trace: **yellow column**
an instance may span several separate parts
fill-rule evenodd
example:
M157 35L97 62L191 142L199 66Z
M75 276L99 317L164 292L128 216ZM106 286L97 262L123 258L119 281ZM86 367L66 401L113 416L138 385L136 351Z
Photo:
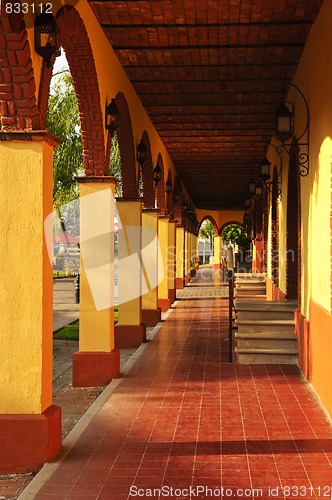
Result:
M159 242L161 251L162 265L159 265L158 292L158 305L164 313L166 311L171 307L171 302L169 298L168 264L169 244L169 216L159 216L158 227Z
M161 310L158 306L158 256L159 252L158 231L158 220L159 210L151 208L152 209L143 209L142 220L142 246L143 268L143 273L142 280L146 284L148 291L142 295L142 322L147 326L155 326L161 319Z
M184 227L178 225L176 228L176 289L182 289L184 285L184 256L185 242L184 238L185 232Z
M118 322L115 326L115 343L117 347L126 348L137 347L146 340L146 327L142 322L142 267L141 263L142 257L142 201L138 199L130 200L129 199L117 199L118 203L119 228L118 237Z
M185 285L189 283L190 279L190 234L188 230L185 230L185 242L184 257L185 277L184 275L185 280L184 283Z
M108 383L118 375L120 367L120 353L114 344L114 202L114 190L116 182L114 177L91 177L79 177L80 189L80 246L81 254L79 352L75 353L73 359L73 386L100 386Z
M0 378L0 433L1 449L0 474L35 471L54 456L61 445L61 408L52 405L52 335L53 299L52 248L53 241L52 228L53 149L56 145L49 133L41 132L0 132L0 232L1 236L0 281L1 321Z
M170 220L168 229L168 254L167 256L168 264L167 268L168 272L168 298L170 299L171 305L175 301L176 297L176 221Z
M215 270L219 270L221 267L222 247L222 237L220 236L214 236L214 268Z

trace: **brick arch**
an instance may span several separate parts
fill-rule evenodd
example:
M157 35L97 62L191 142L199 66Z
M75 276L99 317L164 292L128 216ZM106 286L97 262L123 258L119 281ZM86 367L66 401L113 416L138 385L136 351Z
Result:
M2 8L0 18L1 73L0 74L0 82L2 86L0 93L0 112L3 131L16 130L24 130L41 129L41 124L40 116L36 100L36 87L31 57L31 52L25 24L22 13L14 16L9 16L5 11L5 2L2 2Z
M243 225L243 223L237 220L232 220L225 223L220 227L219 232L219 236L221 236L223 231L227 226L232 225L237 225L242 227Z
M205 220L208 220L212 224L214 231L214 235L217 236L219 235L218 228L218 226L216 222L212 216L208 215L202 219L200 223L200 228L201 226Z
M174 206L173 191L174 187L173 186L173 182L172 173L170 169L168 170L167 181L170 181L172 186L172 190L168 195L166 192L167 201L166 199L167 213L171 215L172 218L174 218Z
M164 167L162 155L159 152L157 159L157 163L160 167L162 172L162 177L157 187L156 192L157 208L161 209L160 210L160 215L164 215L166 211L165 196L165 192L164 171Z
M104 124L103 114L101 108L99 87L92 49L84 23L76 9L67 5L58 11L57 22L61 35L61 44L64 49L72 77L78 103L82 135L84 166L86 175L106 175L108 168L105 155ZM49 70L43 69L43 75L40 103L40 107L45 117L45 102L48 98L50 78Z
M153 168L151 152L150 140L147 132L145 130L142 135L142 140L146 148L146 162L142 170L143 193L144 205L145 208L154 208L154 197L153 174Z
M123 93L119 92L115 99L119 112L119 126L117 131L121 160L122 188L124 198L136 198L138 190L138 176L136 176L136 152L133 135L131 119L127 101Z
M180 178L176 175L174 180L173 191L173 198L174 214L174 218L180 226L183 222L182 201L182 186ZM174 200L174 196L177 196L177 201Z

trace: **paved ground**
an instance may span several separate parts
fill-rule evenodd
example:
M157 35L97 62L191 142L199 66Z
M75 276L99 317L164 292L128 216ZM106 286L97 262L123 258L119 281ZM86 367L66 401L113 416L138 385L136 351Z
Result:
M227 300L225 296L210 297L209 293L216 283L211 272L211 283L196 281L181 294L201 286L202 296L179 301L150 341L139 348L123 370L122 378L112 382L89 410L89 420L82 419L65 441L66 449L58 460L46 465L19 498L25 500L77 499L122 500L133 498L163 498L161 491L179 500L186 498L307 498L331 498L332 458L332 429L330 421L319 404L309 384L305 382L296 366L240 366L227 363Z
M62 411L63 440L65 438L82 416L101 393L104 388L73 388L71 383L72 377L72 355L78 351L78 341L53 340L53 403L61 407ZM53 330L56 331L78 319L79 315L79 304L75 304L75 288L74 279L56 279L54 282L54 297L53 306L54 310L53 321ZM34 474L20 475L4 476L0 476L0 500L9 500L16 499L19 494L34 476ZM135 351L135 349L122 349L120 359L120 365L122 368Z

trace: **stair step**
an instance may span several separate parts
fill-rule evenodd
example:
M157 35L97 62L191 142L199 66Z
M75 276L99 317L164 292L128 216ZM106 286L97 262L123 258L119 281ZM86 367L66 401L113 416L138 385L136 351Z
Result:
M286 354L297 355L298 353L297 349L295 348L288 349L278 348L244 348L236 347L234 352L240 353L261 354Z
M235 291L236 300L240 299L241 301L244 297L245 299L249 299L252 301L260 301L267 296L265 295L267 294L244 294L240 292Z
M276 331L269 331L267 332L236 332L235 335L236 338L247 339L278 339L283 340L287 339L296 340L297 338L295 332L289 331L280 331L282 332Z
M298 308L297 303L291 302L285 302L263 301L263 300L259 303L255 302L254 305L251 301L245 300L236 300L235 305L237 310L263 311L266 310L292 310Z
M237 318L235 322L239 332L255 332L278 331L294 331L295 324L294 320L277 320L273 319L269 320L259 320L241 319Z
M238 318L241 320L292 320L294 317L294 313L293 309L288 308L288 309L246 309L236 309Z
M297 349L261 349L235 348L235 352L238 364L242 364L246 365L251 364L298 364Z

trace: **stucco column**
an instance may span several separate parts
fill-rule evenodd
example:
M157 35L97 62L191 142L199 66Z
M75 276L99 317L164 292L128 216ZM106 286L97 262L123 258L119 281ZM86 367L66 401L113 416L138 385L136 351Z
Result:
M80 297L79 350L73 357L73 386L100 386L108 383L118 375L120 367L120 351L115 348L114 335L114 193L116 181L114 177L91 177L79 177L80 191L80 240L81 260L80 283Z
M175 301L176 297L176 221L170 219L168 229L168 250L167 259L168 265L167 263L168 283L168 298L170 299L171 305Z
M168 269L169 247L169 221L170 217L166 215L161 215L163 216L159 216L158 225L158 233L159 241L161 252L161 257L162 259L158 267L159 268L158 287L158 305L164 313L166 311L171 307L171 301L169 298L169 290Z
M0 474L21 473L39 470L45 462L50 461L61 446L61 408L52 405L53 276L52 271L52 230L53 150L56 145L53 137L45 131L35 132L0 132L0 230L1 238L0 253L1 346L0 353L0 436L1 447Z
M146 340L146 327L142 322L142 214L142 200L138 199L131 200L122 198L118 199L118 213L119 219L118 242L118 322L115 326L115 346L122 348L126 348L137 347Z
M183 226L177 225L176 230L176 289L182 289L184 286L184 262L185 240L185 230Z
M222 242L222 237L220 236L214 236L214 268L215 270L219 270L221 267L222 247L223 243Z
M147 326L155 326L161 319L161 310L158 306L158 257L159 253L158 230L158 220L159 210L151 208L143 209L142 220L142 240L143 274L142 279L146 286L147 290L142 296L142 322Z
M190 234L188 230L185 230L185 234L184 239L185 243L184 254L184 267L185 271L184 278L184 284L186 285L189 283L190 279L190 264L191 244L191 239Z

